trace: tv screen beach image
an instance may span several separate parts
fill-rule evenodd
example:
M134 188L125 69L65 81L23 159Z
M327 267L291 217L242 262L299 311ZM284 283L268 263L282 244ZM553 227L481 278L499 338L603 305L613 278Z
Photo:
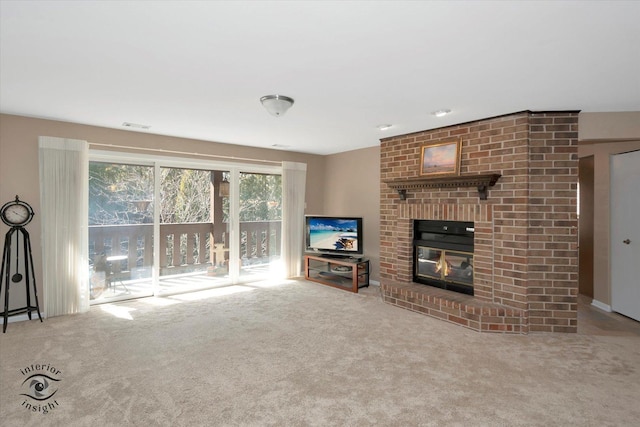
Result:
M344 220L313 218L309 224L309 246L318 249L342 250L349 251L357 251L358 247L357 234L357 220Z

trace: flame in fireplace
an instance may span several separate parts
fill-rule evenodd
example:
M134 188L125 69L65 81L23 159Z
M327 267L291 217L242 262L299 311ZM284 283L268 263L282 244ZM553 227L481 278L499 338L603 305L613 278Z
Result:
M451 270L451 266L449 262L447 261L443 255L441 255L439 259L436 263L436 270L435 268L436 273L440 273L442 270L442 275L445 277L449 275Z

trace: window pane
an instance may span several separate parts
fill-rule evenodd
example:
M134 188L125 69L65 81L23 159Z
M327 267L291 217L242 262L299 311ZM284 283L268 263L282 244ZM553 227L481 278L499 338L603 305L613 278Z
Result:
M240 226L239 242L240 246L240 277L253 279L267 277L281 268L281 235L282 213L282 190L281 175L249 173L240 173L240 208L239 212Z
M89 169L89 244L90 266L90 296L92 303L152 295L151 281L153 262L153 167L145 166L90 162Z
M160 232L160 271L159 294L167 294L197 290L229 283L228 268L228 246L225 241L228 234L228 223L224 221L224 212L225 200L228 196L228 188L225 196L220 187L226 172L180 168L162 167L161 171Z

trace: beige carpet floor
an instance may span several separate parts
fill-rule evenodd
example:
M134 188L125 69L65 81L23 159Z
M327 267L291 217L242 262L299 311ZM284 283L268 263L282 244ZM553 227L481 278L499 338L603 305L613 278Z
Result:
M640 419L640 335L628 334L612 335L587 333L514 335L482 334L382 303L374 287L357 295L302 280L278 284L256 284L230 287L163 298L151 298L93 307L87 314L8 324L7 333L0 336L0 425L5 426L124 426L128 425L205 426L638 426ZM22 393L46 397L55 390L55 394L39 403ZM33 373L49 375L27 380Z

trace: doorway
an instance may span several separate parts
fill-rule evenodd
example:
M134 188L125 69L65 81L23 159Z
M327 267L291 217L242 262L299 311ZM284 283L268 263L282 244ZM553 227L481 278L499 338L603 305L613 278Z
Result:
M579 163L579 184L578 188L579 196L578 226L579 242L579 293L593 299L594 297L594 282L593 278L594 274L593 268L594 260L594 156L580 158Z

